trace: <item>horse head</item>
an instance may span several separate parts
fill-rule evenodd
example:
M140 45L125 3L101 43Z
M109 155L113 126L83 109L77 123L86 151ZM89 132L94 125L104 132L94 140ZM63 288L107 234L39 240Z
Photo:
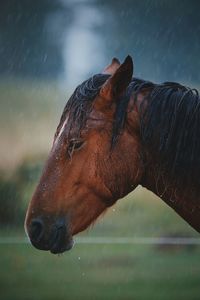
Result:
M142 174L142 166L140 156L139 120L137 108L135 102L129 99L128 87L131 82L133 73L133 62L129 55L121 65L115 57L109 66L104 69L103 73L94 76L79 86L77 88L67 103L55 135L54 142L39 182L28 208L25 224L26 230L32 244L38 249L49 250L53 253L60 253L71 248L73 244L72 236L84 230L91 224L109 207L136 187L140 182Z

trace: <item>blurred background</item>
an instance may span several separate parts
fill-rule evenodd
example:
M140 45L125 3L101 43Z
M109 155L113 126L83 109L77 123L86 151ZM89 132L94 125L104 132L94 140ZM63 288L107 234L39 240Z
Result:
M160 238L164 237L175 241L178 237L196 240L200 236L159 199L149 192L140 187L126 198L121 200L102 217L93 228L79 235L77 242L73 250L60 256L36 250L27 243L23 227L26 208L41 173L42 168L51 146L55 130L66 102L75 87L92 74L101 72L114 56L122 60L129 54L134 58L135 76L157 82L168 81L176 81L196 88L200 87L200 61L199 57L200 43L200 2L196 0L125 0L121 1L115 0L0 0L0 193L0 298L5 300L12 299L78 299L199 299L200 291L200 248L197 243L175 244L159 244Z

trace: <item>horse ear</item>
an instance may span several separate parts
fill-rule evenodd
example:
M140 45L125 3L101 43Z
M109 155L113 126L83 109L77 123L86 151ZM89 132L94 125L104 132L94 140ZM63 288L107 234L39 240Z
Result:
M111 64L110 64L103 70L103 74L106 74L113 75L120 66L120 61L116 58L114 57L112 60Z
M124 62L119 66L116 69L112 75L105 83L102 87L100 91L100 96L105 100L112 102L118 99L123 93L131 82L133 73L133 62L131 56L127 56Z

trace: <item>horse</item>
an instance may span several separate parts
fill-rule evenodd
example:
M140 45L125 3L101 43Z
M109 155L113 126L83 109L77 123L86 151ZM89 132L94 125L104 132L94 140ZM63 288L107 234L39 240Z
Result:
M173 209L189 224L200 233L200 179L199 175L200 165L200 98L197 90L189 88L178 83L166 82L159 84L133 77L133 59L128 55L122 64L116 57L101 73L93 76L78 86L66 104L54 137L53 145L38 184L28 207L25 222L25 230L33 246L41 250L47 250L54 254L63 252L72 248L73 244L73 236L89 227L104 212L118 200L122 198L132 191L139 185L143 186L157 195Z

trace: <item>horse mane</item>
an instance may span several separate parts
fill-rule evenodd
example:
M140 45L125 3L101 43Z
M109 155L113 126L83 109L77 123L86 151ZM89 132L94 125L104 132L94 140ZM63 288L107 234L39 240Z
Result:
M117 102L116 110L113 125L113 130L111 144L113 147L117 142L118 138L123 130L126 121L127 111L127 107L132 94L137 102L137 95L144 90L148 92L141 105L140 116L141 137L143 145L147 146L157 155L159 155L161 167L169 172L172 178L179 177L188 177L194 175L194 171L198 172L200 165L200 98L197 90L189 88L178 83L168 82L157 84L137 78L133 78L121 100ZM78 86L68 101L65 107L59 124L55 135L57 135L68 113L69 117L68 120L70 128L76 128L76 134L79 136L86 123L88 116L92 109L92 104L101 87L110 75L104 74L96 74ZM144 105L148 104L144 110Z
M199 176L198 176L200 165L200 99L198 91L174 82L164 82L166 83L155 85L147 98L147 107L141 117L141 134L143 143L148 146L155 155L158 155L163 170L167 171L172 180L181 182L185 181L196 182ZM193 177L197 175L197 179Z

